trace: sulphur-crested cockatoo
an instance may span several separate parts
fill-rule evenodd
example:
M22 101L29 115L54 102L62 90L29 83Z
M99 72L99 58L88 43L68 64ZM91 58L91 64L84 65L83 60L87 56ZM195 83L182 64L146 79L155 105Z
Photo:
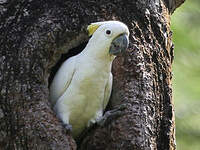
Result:
M128 41L129 31L127 27L124 23L117 21L106 21L104 22L98 22L90 24L88 27L89 36L91 36L88 43L83 51L77 55L72 57L65 61L59 69L54 78L51 84L50 89L50 100L53 107L58 117L62 120L63 124L72 126L72 133L73 137L77 137L84 129L102 118L103 116L103 112L109 100L111 94L112 84L113 77L111 72L112 62L117 55L123 52L127 49L128 45Z

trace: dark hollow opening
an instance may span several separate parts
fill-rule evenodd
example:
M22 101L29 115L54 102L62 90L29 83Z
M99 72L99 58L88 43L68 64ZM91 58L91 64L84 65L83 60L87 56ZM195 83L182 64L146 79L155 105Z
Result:
M62 54L60 58L56 64L56 65L51 68L51 71L50 76L48 80L49 86L50 87L52 81L56 73L61 66L63 62L67 60L67 59L80 53L84 49L87 44L87 42L85 42L83 43L78 46L74 48L69 50L68 53L64 54Z

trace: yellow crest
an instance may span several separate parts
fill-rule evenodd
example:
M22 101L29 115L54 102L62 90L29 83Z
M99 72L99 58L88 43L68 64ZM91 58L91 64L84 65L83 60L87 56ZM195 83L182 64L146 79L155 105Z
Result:
M97 29L100 25L101 24L97 24L93 23L95 24L91 24L87 27L88 33L89 31L89 36L91 36Z

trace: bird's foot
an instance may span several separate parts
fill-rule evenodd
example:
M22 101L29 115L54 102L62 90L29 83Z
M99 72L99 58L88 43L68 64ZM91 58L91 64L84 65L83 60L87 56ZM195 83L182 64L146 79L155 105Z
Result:
M68 124L64 123L66 124L63 124L63 125L66 130L66 131L70 133L72 130L72 125Z
M100 127L107 125L113 120L118 118L124 115L125 114L127 113L124 111L127 107L127 104L123 104L118 107L112 110L110 110L106 112L104 112L106 113L102 116L103 117L98 120L97 120L96 124L97 122L97 125L102 126Z
M104 115L105 116L103 116L97 120L95 121L97 122L91 121L90 120L89 124L88 128L85 129L78 138L75 139L77 143L81 143L81 142L87 134L89 132L93 129L97 127L98 126L102 127L107 125L113 120L118 118L119 117L124 115L125 114L127 113L124 110L127 108L128 104L123 104L114 109L106 112Z

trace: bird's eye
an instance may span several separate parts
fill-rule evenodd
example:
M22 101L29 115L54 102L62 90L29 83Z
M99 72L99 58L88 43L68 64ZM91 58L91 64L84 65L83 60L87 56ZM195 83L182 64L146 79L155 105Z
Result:
M109 35L111 34L111 31L110 30L106 30L106 34Z
M110 29L107 29L106 28L105 33L107 36L111 36L112 32Z

